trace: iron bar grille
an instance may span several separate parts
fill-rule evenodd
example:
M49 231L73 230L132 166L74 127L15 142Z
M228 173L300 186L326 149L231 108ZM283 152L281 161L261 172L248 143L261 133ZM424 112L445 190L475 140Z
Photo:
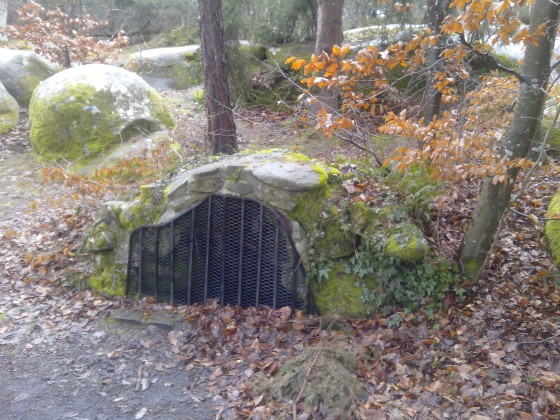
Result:
M304 303L301 296L307 296L306 290L305 273L294 245L285 225L288 221L275 210L256 200L219 195L210 195L197 205L164 224L139 227L131 233L126 290L127 295L150 295L157 301L178 304L206 303L208 299L218 299L221 305L231 304L245 307L264 305L274 308L289 306L295 309L302 309Z

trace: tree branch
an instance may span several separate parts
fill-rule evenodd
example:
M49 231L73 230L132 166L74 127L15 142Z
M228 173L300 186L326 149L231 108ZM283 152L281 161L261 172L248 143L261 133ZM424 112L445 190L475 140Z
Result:
M499 63L494 55L488 52L483 52L476 50L472 44L466 40L466 39L463 33L459 34L459 38L462 44L467 47L470 51L481 57L485 58L491 61L492 65L497 69L505 73L511 74L516 77L519 81L523 83L527 83L527 80L519 73L513 69L506 67ZM489 66L484 66L487 67L489 70Z

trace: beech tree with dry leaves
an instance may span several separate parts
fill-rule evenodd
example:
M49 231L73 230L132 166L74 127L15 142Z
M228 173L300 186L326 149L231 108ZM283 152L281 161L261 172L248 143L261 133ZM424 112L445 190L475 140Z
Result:
M391 165L397 170L404 170L414 164L429 165L433 177L449 182L479 179L485 183L480 200L461 246L459 258L465 278L472 282L478 277L490 255L504 215L510 207L513 186L521 171L528 170L542 162L529 160L528 154L538 134L545 101L549 91L552 51L556 37L559 2L546 0L505 0L499 3L488 0L430 0L427 9L427 27L408 42L397 42L384 49L374 46L363 48L350 58L350 46L333 45L331 52L316 53L308 60L292 56L288 61L294 70L302 70L304 88L300 101L315 102L314 88L340 92L342 105L337 109L323 108L312 121L309 113L302 116L303 123L311 123L328 135L335 135L371 154L380 165ZM371 145L371 138L387 135L416 140L418 147L403 147L393 156L379 157ZM502 64L495 53L496 43L525 45L525 56L520 70ZM413 89L399 90L390 75L403 74L397 81L408 78L412 83L427 79L419 107L411 99L410 93ZM520 7L530 5L530 25L524 25L515 13ZM473 61L486 70L485 75L473 77ZM383 122L372 129L371 121L375 118Z

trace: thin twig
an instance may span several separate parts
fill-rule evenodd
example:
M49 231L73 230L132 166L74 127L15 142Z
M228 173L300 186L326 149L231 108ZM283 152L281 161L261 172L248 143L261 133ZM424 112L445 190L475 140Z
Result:
M556 334L543 340L528 342L522 342L517 344L522 345L532 345L543 344L543 343L551 341L559 337L560 337L560 333L558 333Z
M142 362L143 363L139 366L137 374L137 379L135 389L135 390L137 393L140 389L142 381L143 371L144 363Z

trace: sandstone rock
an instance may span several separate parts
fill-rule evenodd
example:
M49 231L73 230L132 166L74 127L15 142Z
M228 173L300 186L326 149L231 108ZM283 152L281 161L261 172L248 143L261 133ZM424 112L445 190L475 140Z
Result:
M4 133L10 131L17 123L19 119L19 107L17 101L9 94L1 82L0 85L0 133Z
M191 87L200 85L203 80L203 76L200 52L200 46L196 45L189 45L191 46L151 49L138 52L132 55L125 67L129 70L135 72L153 87L159 90L173 89L180 90L185 90Z
M28 106L33 92L39 83L55 74L55 71L48 62L33 52L25 50L15 50L0 48L0 80L4 85L6 89L17 101L20 106Z
M43 160L63 158L70 161L87 160L138 133L153 132L174 127L172 115L159 94L138 76L131 72L108 65L90 64L65 70L46 80L35 90L30 105L30 138L33 147Z

